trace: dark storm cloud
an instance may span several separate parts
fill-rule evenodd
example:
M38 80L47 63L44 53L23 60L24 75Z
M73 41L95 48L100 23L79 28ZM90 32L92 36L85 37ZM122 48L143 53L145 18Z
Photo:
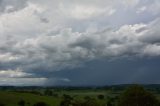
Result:
M132 58L128 59L126 58L123 58L119 59L115 60L117 61L112 61L104 60L94 61L87 63L86 64L84 67L81 67L76 69L64 71L54 72L53 75L60 77L68 77L71 81L68 83L62 83L63 86L63 84L72 85L78 85L76 86L83 85L89 85L87 84L94 85L101 85L120 84L137 83L141 83L150 84L155 83L153 84L159 83L160 79L159 78L160 71L159 73L160 58Z

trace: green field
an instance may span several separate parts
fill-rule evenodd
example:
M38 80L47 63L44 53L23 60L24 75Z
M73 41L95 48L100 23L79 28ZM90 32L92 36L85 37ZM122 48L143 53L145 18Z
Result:
M34 104L34 103L42 101L45 102L51 106L53 106L54 103L54 106L58 106L60 101L60 99L58 98L56 98L48 96L41 96L33 94L27 93L22 93L12 92L0 91L0 102L6 105L7 106L18 106L18 102L21 100L25 100L26 104L28 104L28 106L32 105L31 106Z
M12 89L4 89L6 90L1 89L0 91L0 106L1 106L1 104L4 104L4 106L21 106L17 103L21 100L25 101L25 106L33 106L35 103L40 102L44 102L50 106L60 106L60 103L64 100L65 94L73 99L70 101L78 101L83 102L87 100L85 99L89 99L98 104L99 105L90 105L93 106L106 106L106 105L109 100L113 102L111 103L116 103L119 97L124 91L125 87L123 89L119 88L115 87L116 89L111 88L95 89L75 89L77 88L72 89L56 88L57 89L52 88L34 89L18 89L20 88ZM160 92L159 88L148 88L150 92L152 92L157 98L160 102ZM49 95L48 95L44 92L48 90L53 94ZM100 95L104 97L101 100L99 97ZM111 105L114 106L116 105Z
M85 91L81 90L73 91L67 91L63 90L55 93L59 94L58 95L58 97L48 96L42 95L42 96L30 93L25 93L9 91L0 91L0 103L5 104L5 106L18 106L18 102L21 100L24 100L26 104L25 106L31 106L36 103L41 101L46 103L50 106L59 106L60 103L62 99L64 94L67 95L71 95L69 96L74 97L74 99L79 101L83 101L86 96L87 98L87 96L95 99L95 101L96 99L99 105L100 103L100 106L104 106L106 104L106 100L105 99L99 100L97 97L97 95L107 95L107 92L103 91L87 91L89 90Z

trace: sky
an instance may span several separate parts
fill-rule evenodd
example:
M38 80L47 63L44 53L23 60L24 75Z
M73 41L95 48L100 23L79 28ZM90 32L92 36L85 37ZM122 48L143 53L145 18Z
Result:
M54 86L58 85L77 86L101 85L124 84L136 83L149 84L160 84L160 29L160 0L0 0L0 85L31 86Z

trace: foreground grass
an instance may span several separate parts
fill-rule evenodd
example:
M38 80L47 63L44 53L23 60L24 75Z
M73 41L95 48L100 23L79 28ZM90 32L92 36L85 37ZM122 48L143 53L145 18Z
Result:
M6 105L7 106L18 106L18 102L23 99L26 103L27 105L25 106L30 106L30 105L32 106L34 103L42 101L45 102L51 106L58 106L60 101L60 99L58 98L56 98L48 96L41 96L33 94L27 93L22 93L12 92L0 91L0 102Z

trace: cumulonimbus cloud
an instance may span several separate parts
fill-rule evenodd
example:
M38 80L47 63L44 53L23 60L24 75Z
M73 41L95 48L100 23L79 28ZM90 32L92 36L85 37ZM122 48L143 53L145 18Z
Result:
M124 57L135 56L160 56L160 20L157 15L160 14L155 10L150 10L142 9L141 12L137 12L141 7L145 6L141 5L139 0L133 0L131 4L125 0L122 2L115 2L117 1L110 2L107 0L103 0L106 4L99 2L95 0L90 4L90 0L83 1L70 3L53 1L58 5L54 7L50 5L52 1L47 0L45 3L42 0L38 2L34 0L33 1L29 0L25 1L23 0L23 3L17 4L15 0L13 3L8 1L0 0L0 6L3 5L0 9L0 54L0 69L4 75L4 70L11 70L20 69L25 72L18 72L19 74L23 74L26 78L28 74L34 77L40 72L38 71L44 71L48 72L53 71L62 70L66 68L73 68L81 66L84 62L104 58ZM122 26L117 21L116 25L109 24L107 20L117 20L117 11L123 13L127 12L134 11L135 17L139 14L143 14L144 10L149 12L154 11L157 13L152 15L151 21L145 22L138 22L132 23L128 22L127 14L126 17L126 22L124 21ZM146 6L150 7L155 4L156 0L151 4L147 4ZM5 73L18 74L13 72L9 71ZM117 25L119 28L112 27ZM156 4L156 8L160 7Z

